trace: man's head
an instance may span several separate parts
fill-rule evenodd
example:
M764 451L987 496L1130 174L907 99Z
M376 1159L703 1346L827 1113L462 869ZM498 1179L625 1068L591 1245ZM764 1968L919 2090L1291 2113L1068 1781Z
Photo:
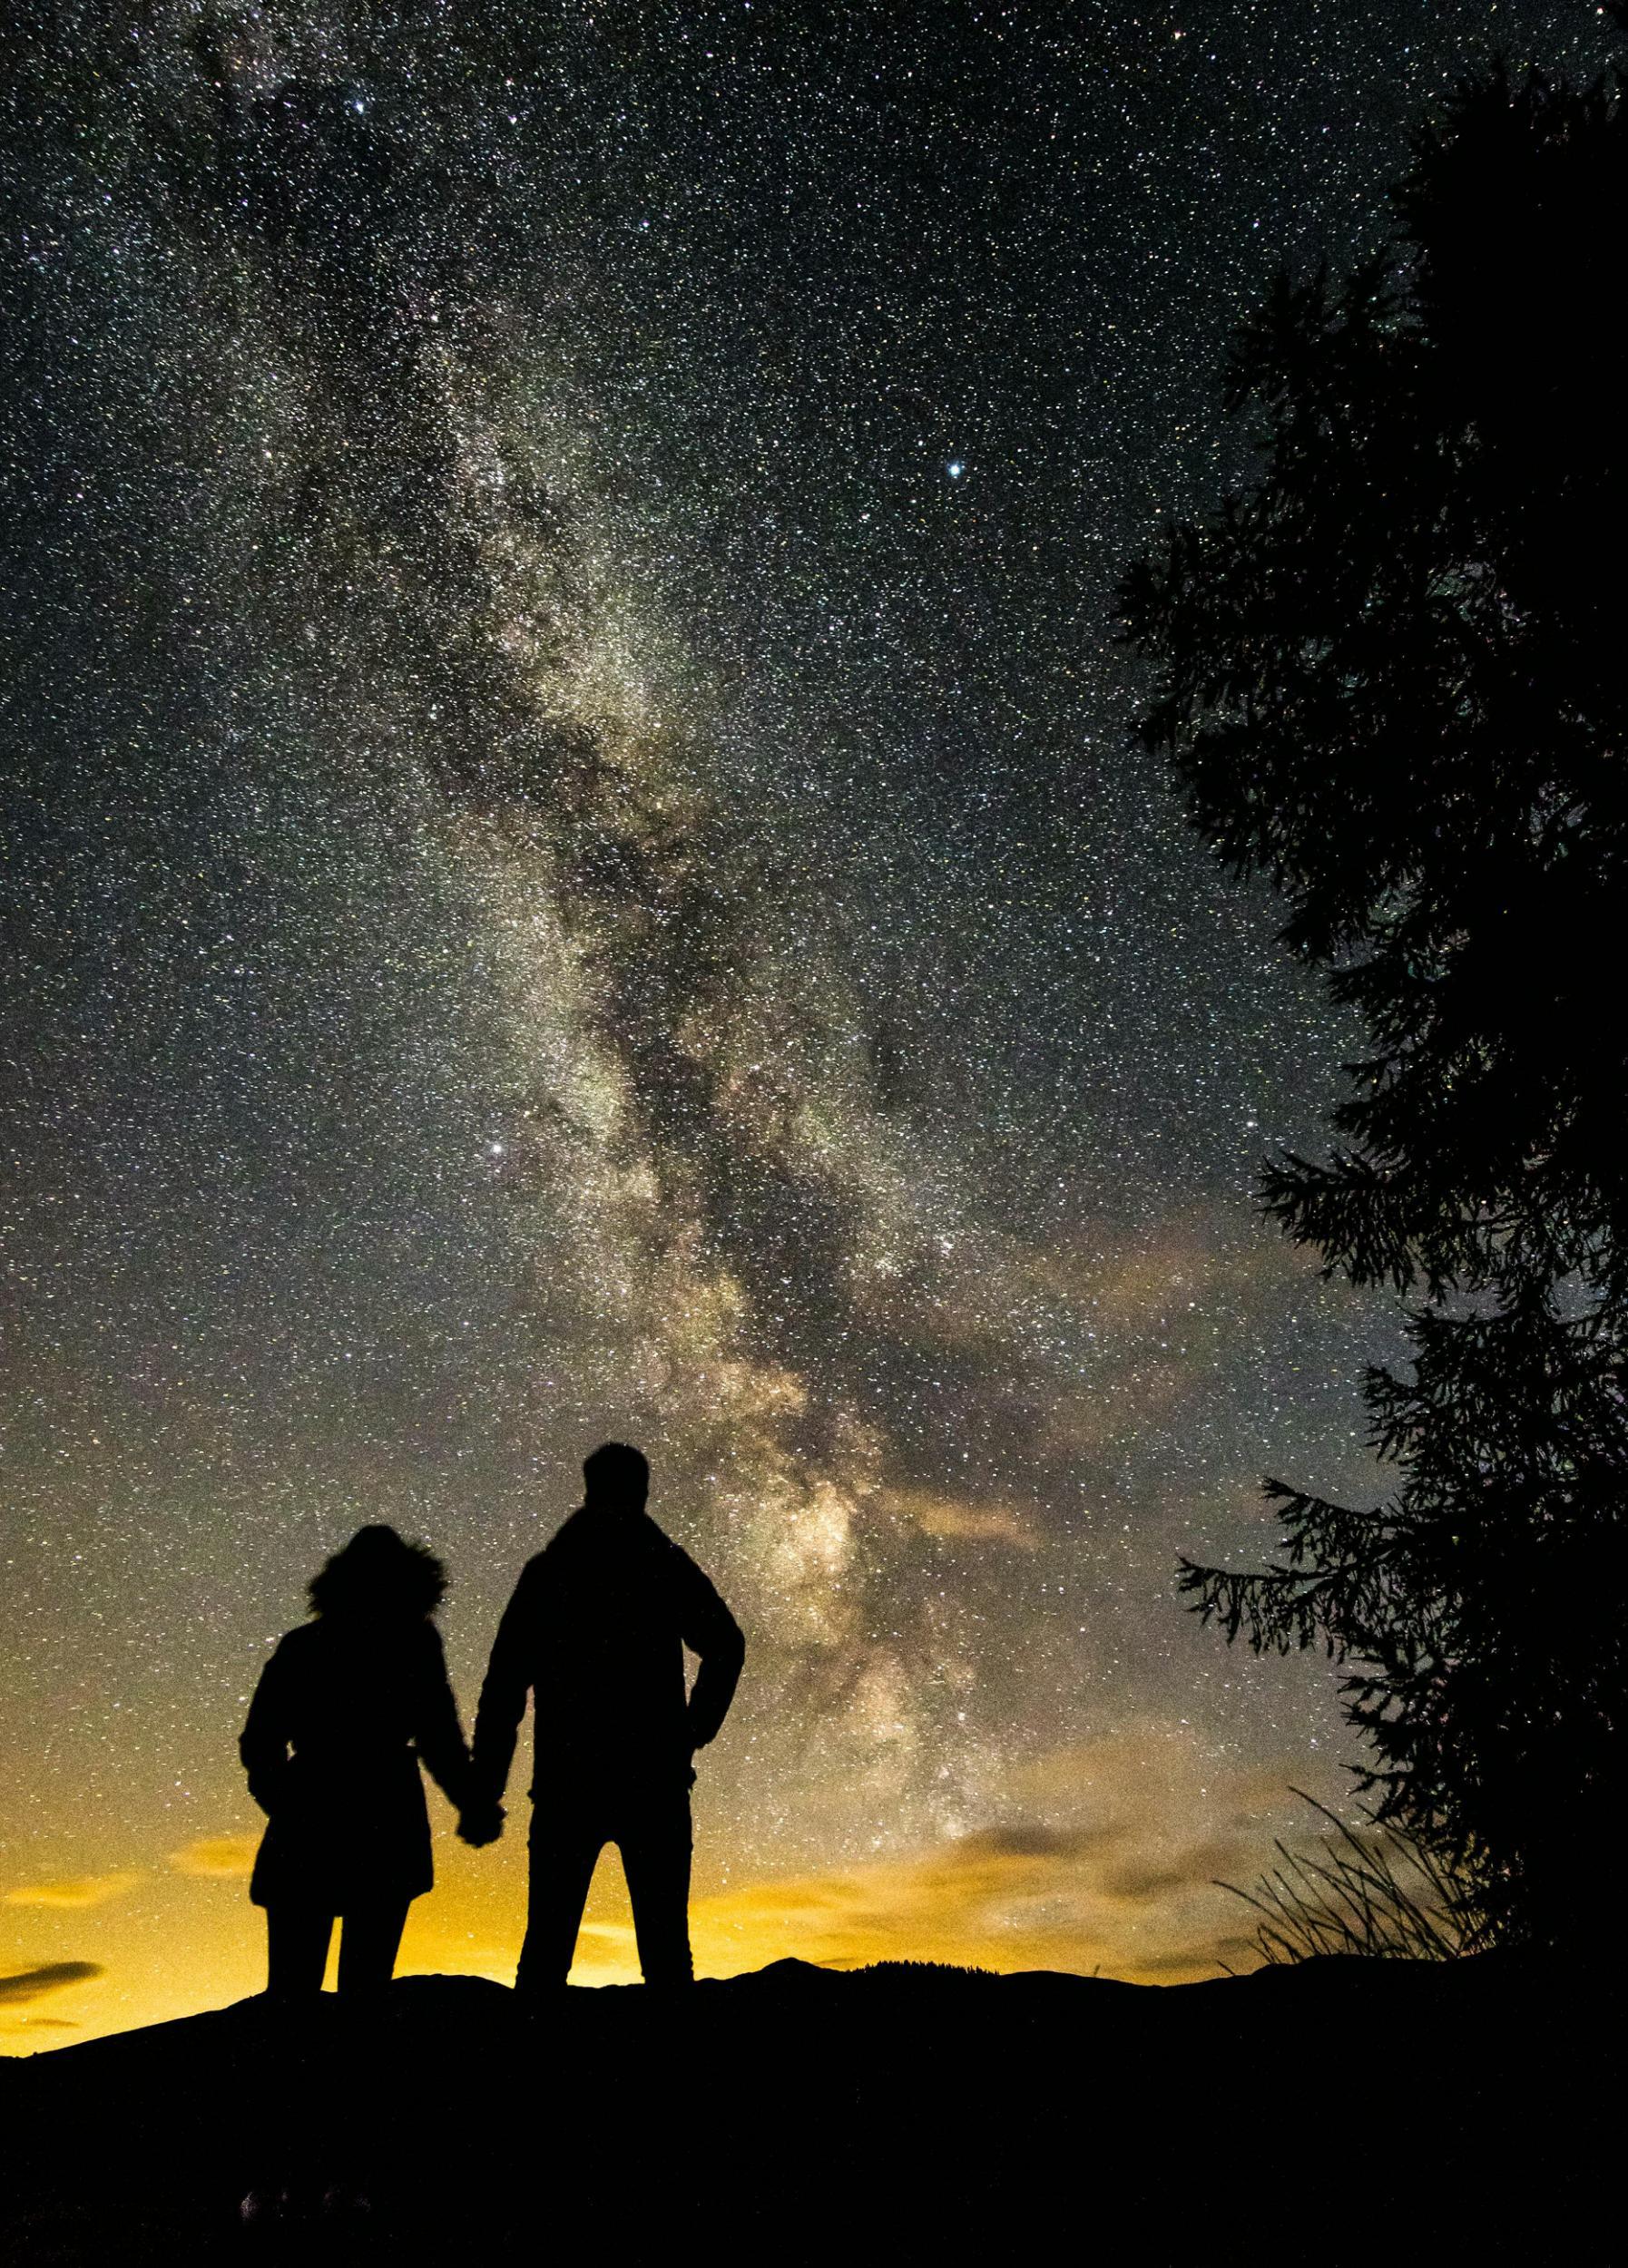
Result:
M605 1509L642 1509L646 1501L649 1486L649 1464L641 1452L628 1445L615 1442L603 1443L588 1456L584 1464L586 1506Z

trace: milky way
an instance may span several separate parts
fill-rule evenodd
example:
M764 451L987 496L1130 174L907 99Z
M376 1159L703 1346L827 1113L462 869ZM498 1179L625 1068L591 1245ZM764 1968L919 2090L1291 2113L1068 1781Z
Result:
M1384 185L1463 71L1494 54L1584 72L1602 60L1596 11L1530 6L793 11L726 8L60 10L32 18L8 119L6 859L5 1813L0 1950L12 2034L60 2038L254 1988L235 1733L253 1676L322 1556L367 1517L427 1537L451 1563L447 1647L466 1707L513 1574L573 1501L580 1456L607 1433L647 1446L660 1515L713 1572L749 1631L748 1680L701 1793L702 1966L915 1951L1157 1975L1203 1974L1238 1931L1211 1875L1248 1876L1298 1784L1335 1794L1344 1749L1326 1667L1232 1659L1174 1603L1173 1554L1260 1549L1262 1471L1368 1496L1358 1374L1395 1344L1392 1316L1318 1280L1252 1214L1253 1177L1270 1142L1313 1146L1353 1035L1274 943L1271 905L1212 870L1126 725L1137 682L1113 636L1113 582L1137 549L1249 465L1215 405L1225 337L1279 262L1345 261L1385 237ZM408 1964L510 1970L523 1848L476 1857L441 1840L442 1886L417 1911ZM579 1974L627 1974L625 1910L603 1891Z

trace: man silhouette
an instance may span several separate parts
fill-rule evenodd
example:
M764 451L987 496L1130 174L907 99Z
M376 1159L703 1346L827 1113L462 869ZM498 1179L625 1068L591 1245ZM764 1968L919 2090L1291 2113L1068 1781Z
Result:
M497 1633L478 1708L470 1774L476 1800L459 1830L474 1843L493 1841L502 1826L501 1803L528 1693L535 1696L528 1919L515 1987L542 1991L565 1984L595 1861L607 1841L621 1849L643 1979L652 1986L692 1980L687 1911L691 1855L691 1755L716 1735L734 1695L745 1651L741 1632L709 1579L645 1512L650 1467L639 1450L612 1442L595 1450L584 1463L584 1501L523 1571ZM693 1689L686 1694L683 1647L701 1657Z

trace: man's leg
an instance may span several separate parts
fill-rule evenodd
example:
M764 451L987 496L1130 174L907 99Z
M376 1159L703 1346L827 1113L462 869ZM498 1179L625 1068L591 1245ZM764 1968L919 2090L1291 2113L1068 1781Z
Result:
M691 1862L692 1833L689 1792L682 1787L642 1797L628 1804L618 1836L632 1907L643 1980L650 1985L688 1984L694 1979L687 1913Z
M332 1913L282 1901L266 1906L268 1950L268 1994L283 1999L320 1992L334 1920Z
M380 1990L390 1983L409 1901L396 1900L361 1905L343 1916L338 1978L338 1994L348 1999Z
M534 1806L529 1842L528 1920L515 1980L517 1991L547 1991L565 1985L595 1863L605 1838L602 1824L584 1807L544 1802Z

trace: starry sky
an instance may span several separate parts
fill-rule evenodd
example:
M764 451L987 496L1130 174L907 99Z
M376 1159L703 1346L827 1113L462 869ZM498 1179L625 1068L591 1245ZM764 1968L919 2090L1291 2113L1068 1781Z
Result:
M1487 2L1064 6L195 5L25 9L5 137L5 627L0 1224L5 1645L0 1648L0 2046L26 2050L213 2004L259 1988L262 1942L245 1881L256 1823L234 1752L248 1693L320 1560L364 1520L387 1519L449 1560L443 1632L466 1714L514 1575L576 1501L579 1459L607 1434L648 1449L656 1514L711 1572L749 1633L747 1678L697 1792L696 1950L702 1971L912 1955L1173 1980L1241 1957L1241 1911L1211 1880L1250 1881L1305 1789L1349 1804L1329 1667L1235 1657L1177 1605L1173 1555L1260 1553L1263 1471L1369 1501L1358 1372L1398 1344L1391 1313L1319 1280L1252 1212L1254 1173L1272 1141L1312 1146L1356 1037L1275 944L1272 905L1215 871L1128 728L1139 679L1113 631L1115 580L1167 519L1202 509L1250 460L1216 406L1226 337L1273 272L1374 249L1408 133L1489 57L1592 73L1607 52L1596 9ZM435 1796L439 1882L411 1919L401 1966L512 1975L524 1897L524 1833L471 1853ZM636 1974L619 1872L606 1861L579 1951L580 1982Z

